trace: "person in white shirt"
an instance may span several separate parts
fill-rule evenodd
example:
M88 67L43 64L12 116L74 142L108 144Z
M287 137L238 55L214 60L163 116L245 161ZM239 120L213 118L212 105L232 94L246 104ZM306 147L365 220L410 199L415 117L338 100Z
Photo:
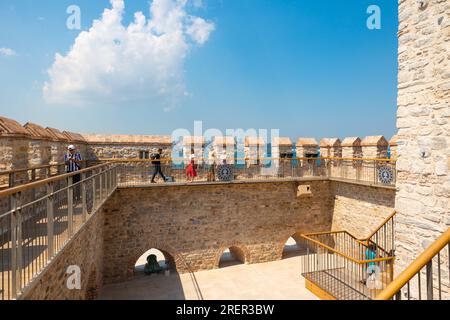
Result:
M209 164L210 166L208 174L208 182L214 182L215 180L215 168L217 164L217 156L216 152L212 146L211 147L211 148L208 155Z
M221 153L220 160L221 160L221 164L226 165L227 163L227 154L225 150Z

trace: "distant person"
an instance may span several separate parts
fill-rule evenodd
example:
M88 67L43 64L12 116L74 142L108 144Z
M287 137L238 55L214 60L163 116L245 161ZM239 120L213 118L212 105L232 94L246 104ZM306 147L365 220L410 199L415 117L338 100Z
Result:
M162 178L165 183L167 180L162 171L161 162L161 157L163 150L159 148L157 153L152 155L151 160L152 158L152 163L154 167L154 172L152 178L151 183L156 183L155 181L155 177L159 174Z
M366 285L369 280L373 281L372 282L376 281L375 277L376 273L376 270L377 266L375 262L369 262L366 267L365 270L367 275L366 279L362 280L362 283ZM374 260L377 258L376 249L376 245L372 243L370 243L367 248L365 252L365 260Z
M189 182L193 182L194 178L197 176L195 158L195 154L194 149L191 149L190 162L186 169L186 173L187 181Z
M211 146L208 157L210 168L209 166L208 178L208 182L215 182L215 168L217 164L217 155L215 149Z
M71 173L79 171L81 169L82 161L82 157L80 153L76 151L76 147L73 145L69 145L68 147L68 151L69 152L64 155L64 160L66 167L66 171L67 173ZM80 185L77 185L74 190L74 199L79 200L81 196L80 195ZM72 184L76 184L80 182L81 178L81 174L77 174L72 176Z
M146 275L150 275L159 273L163 271L163 269L159 264L157 260L157 256L153 254L147 257L147 263L146 263L144 268L144 272Z
M222 152L220 157L221 163L222 165L226 165L227 163L227 154L225 150L223 151Z

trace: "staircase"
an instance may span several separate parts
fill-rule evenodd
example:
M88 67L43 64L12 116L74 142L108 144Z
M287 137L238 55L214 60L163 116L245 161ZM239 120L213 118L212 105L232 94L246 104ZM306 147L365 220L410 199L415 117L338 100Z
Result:
M307 254L302 257L302 275L305 279L307 288L321 298L331 300L372 300L393 281L393 267L395 258L394 251L395 244L394 239L394 220L396 213L394 212L368 237L364 239L359 239L346 231L340 231L306 234L302 235L302 241L301 245L305 247Z
M302 257L302 275L305 279L306 287L320 298L328 300L433 300L450 300L450 228L445 232L430 246L408 267L394 279L394 272L393 268L395 259L394 222L396 213L394 211L367 239L358 239L346 231L340 231L308 234L302 235L302 241L301 245L305 247L307 254Z

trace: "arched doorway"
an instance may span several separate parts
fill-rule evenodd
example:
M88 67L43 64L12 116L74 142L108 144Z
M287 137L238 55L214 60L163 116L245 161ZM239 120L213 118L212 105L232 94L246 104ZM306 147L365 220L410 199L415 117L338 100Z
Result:
M282 257L283 259L290 258L298 256L305 254L305 247L304 247L300 232L298 232L293 235L285 242L282 253Z
M234 246L233 246L223 250L219 260L218 265L219 268L223 268L246 263L246 255L244 250L238 247Z
M152 255L156 256L157 265L158 264L162 271L160 272L165 272L167 271L172 272L176 271L175 260L170 254L165 251L154 248L152 248L140 256L136 262L134 268L134 275L144 275L145 266L147 262L147 258Z

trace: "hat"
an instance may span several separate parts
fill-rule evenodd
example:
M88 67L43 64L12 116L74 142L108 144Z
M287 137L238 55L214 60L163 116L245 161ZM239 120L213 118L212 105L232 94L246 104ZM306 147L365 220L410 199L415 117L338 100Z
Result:
M75 150L76 149L74 145L69 145L68 148L68 150Z

